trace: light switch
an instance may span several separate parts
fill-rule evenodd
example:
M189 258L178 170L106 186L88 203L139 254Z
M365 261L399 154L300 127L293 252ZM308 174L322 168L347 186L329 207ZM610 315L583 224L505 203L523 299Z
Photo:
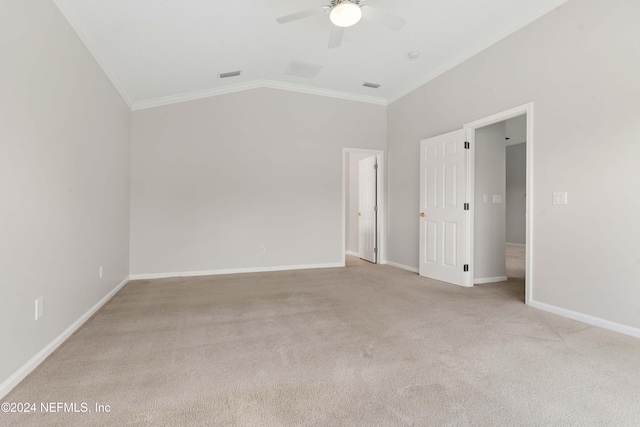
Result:
M497 203L496 204L502 203L502 196L500 195L493 195L493 203Z
M553 195L553 204L556 205L564 205L568 204L568 201L567 192L554 192Z
M489 199L488 194L483 194L483 201L484 203L488 203Z

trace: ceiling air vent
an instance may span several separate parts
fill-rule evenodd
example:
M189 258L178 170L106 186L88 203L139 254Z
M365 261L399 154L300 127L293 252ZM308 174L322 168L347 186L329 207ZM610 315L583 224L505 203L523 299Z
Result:
M324 65L295 61L291 61L288 67L284 70L284 74L302 77L309 78L314 78Z
M239 76L241 73L241 71L234 71L232 72L228 72L219 74L219 78L221 79L230 77Z
M378 89L381 85L376 83L366 82L361 86L372 88Z

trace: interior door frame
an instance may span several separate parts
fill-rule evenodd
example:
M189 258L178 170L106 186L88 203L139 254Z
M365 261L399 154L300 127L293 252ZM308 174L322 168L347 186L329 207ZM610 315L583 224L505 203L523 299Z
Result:
M376 260L378 264L386 264L386 168L384 150L353 148L343 148L342 160L343 164L342 181L342 241L341 245L342 249L342 256L343 261L346 254L346 222L348 213L347 188L349 184L348 167L350 153L358 153L374 155L376 156L378 166L377 183L377 204L378 208L377 215L377 243L378 251Z
M526 211L525 282L525 304L530 305L533 300L533 292L534 286L533 279L533 246L534 242L533 235L533 188L534 166L533 148L534 148L533 116L534 104L530 102L466 124L462 127L467 130L467 139L470 143L469 155L467 157L467 198L470 202L470 213L467 217L469 222L467 224L468 230L466 248L467 252L466 256L469 263L469 276L472 284L474 279L474 233L475 205L474 201L475 189L475 130L480 128L526 114Z

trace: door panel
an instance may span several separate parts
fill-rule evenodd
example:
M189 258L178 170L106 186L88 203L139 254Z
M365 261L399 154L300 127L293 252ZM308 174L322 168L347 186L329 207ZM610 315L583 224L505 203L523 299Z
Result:
M464 149L465 131L461 130L421 141L420 172L421 176L420 205L420 275L463 286L468 286L468 272L464 272L464 267L468 212L464 210L466 191L466 174L467 150Z
M359 161L359 210L358 214L359 220L359 257L373 263L377 262L377 165L375 156L370 157Z

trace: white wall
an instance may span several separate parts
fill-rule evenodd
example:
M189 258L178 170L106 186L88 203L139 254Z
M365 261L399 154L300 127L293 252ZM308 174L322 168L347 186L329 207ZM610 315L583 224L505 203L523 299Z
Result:
M506 140L507 146L524 143L526 142L526 115L521 115L516 117L509 119L505 121L506 129L506 137L509 140Z
M131 274L154 274L231 269L343 263L342 230L343 209L342 200L343 147L377 149L386 149L386 107L270 89L258 89L134 112L132 128ZM267 252L263 256L258 249L266 245Z
M357 214L359 210L359 161L372 156L370 154L353 152L349 154L349 191L348 200L349 202L347 211L348 215L346 223L347 225L347 251L354 253L359 253L359 222Z
M0 218L0 383L4 382L98 302L128 276L129 220L129 163L130 111L102 71L52 2L37 0L3 0L0 6L0 192L2 199ZM34 321L35 299L44 296L44 318ZM104 279L98 279L99 265L104 266Z
M506 147L506 242L510 243L524 245L526 242L526 143L519 144Z
M505 122L500 122L492 125L477 129L475 133L475 195L474 218L474 279L484 282L501 280L506 275L505 242L506 223L505 198L506 177L505 132ZM497 204L492 200L497 195L501 200ZM484 201L485 194L488 201Z
M635 225L640 209L637 185L640 180L640 170L637 165L640 154L640 78L640 26L636 24L640 11L640 2L633 0L582 0L568 3L388 106L389 211L388 222L388 260L413 267L418 267L418 166L420 140L460 128L464 124L530 102L534 102L533 134L534 193L530 195L534 208L532 298L536 301L640 329L640 228ZM552 205L552 192L568 191L569 205Z

